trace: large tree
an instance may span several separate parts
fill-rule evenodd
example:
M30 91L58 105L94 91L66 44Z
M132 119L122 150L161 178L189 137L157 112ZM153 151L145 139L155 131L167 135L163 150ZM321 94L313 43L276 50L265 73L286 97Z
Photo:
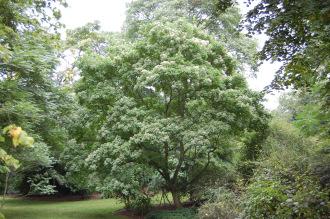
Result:
M330 0L304 0L298 1L276 0L262 0L248 13L245 22L247 30L251 33L264 33L269 37L260 53L260 58L263 60L281 61L282 66L276 74L270 88L279 89L290 87L294 88L299 94L308 97L312 97L309 103L303 103L309 105L310 109L305 108L305 114L299 118L306 119L302 124L306 122L311 115L321 118L322 127L328 127L330 111L330 61L329 57L330 45ZM329 135L329 129L322 128L322 133L325 137ZM248 2L250 3L254 0Z
M156 21L171 22L184 18L195 24L202 29L215 36L218 41L224 46L235 59L240 69L245 71L245 73L251 73L257 69L257 60L256 49L257 45L255 41L244 34L240 31L239 25L242 18L239 10L235 5L233 0L210 0L206 1L200 0L169 0L165 1L159 0L138 0L136 1L132 1L128 8L126 20L124 29L130 38L134 38L139 37L139 29L145 24Z
M256 133L265 128L267 116L261 104L262 94L249 90L245 80L237 71L237 66L224 47L214 38L195 26L181 20L174 22L157 22L145 25L139 29L139 36L133 43L115 42L108 48L109 53L105 56L93 53L85 54L80 62L81 78L77 85L77 93L82 104L98 115L94 117L99 127L98 131L99 135L93 151L87 159L101 187L111 190L110 182L120 172L123 177L128 166L144 165L155 170L163 180L163 188L172 193L175 206L180 207L180 195L188 191L190 186L230 162L232 151L245 133Z
M59 153L68 141L68 132L66 128L71 123L70 112L72 112L73 99L68 91L55 86L53 79L56 67L59 64L58 57L60 50L60 40L58 29L62 26L59 22L61 5L65 5L65 1L59 0L35 0L27 1L19 0L15 1L1 0L0 3L0 123L4 126L10 124L15 124L20 126L33 136L36 141L35 147L27 150L22 154L17 151L17 158L20 158L23 164L19 171L21 176L26 179L22 182L26 185L28 177L32 178L34 174L53 168L54 161L54 157L58 157ZM29 192L29 185L27 185L25 192ZM22 177L16 177L17 180Z
M262 60L282 61L283 67L278 71L271 86L273 88L281 88L291 86L298 88L303 88L310 87L321 80L329 79L328 75L330 70L329 60L330 42L329 33L330 35L330 0L303 0L299 1L277 0L262 0L247 14L246 23L246 28L251 34L258 33L264 33L269 37L260 53ZM329 83L327 89L329 93ZM249 3L254 2L250 0Z

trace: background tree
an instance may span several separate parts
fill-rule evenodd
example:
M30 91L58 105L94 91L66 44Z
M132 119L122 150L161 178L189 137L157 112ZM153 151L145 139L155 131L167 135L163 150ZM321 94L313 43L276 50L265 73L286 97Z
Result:
M0 141L1 145L0 152L0 173L6 173L5 182L3 196L3 201L1 204L1 208L3 207L5 200L6 192L7 194L8 184L9 174L12 172L17 170L20 166L19 160L18 160L11 155L6 152L10 150L10 149L15 148L19 146L24 147L32 147L34 142L34 139L27 134L21 127L17 127L16 125L12 124L7 126L2 129L2 133L0 133Z
M224 46L235 59L238 68L246 73L250 73L255 71L257 67L257 62L256 49L257 45L255 41L239 31L239 25L242 18L238 8L234 6L234 1L226 0L212 0L208 1L194 0L171 0L167 1L153 0L139 0L137 1L132 1L128 8L125 26L125 31L129 38L135 38L139 37L139 29L145 24L155 21L172 22L182 18L186 19L190 22L195 24L209 33L215 35L216 39Z
M297 88L305 87L309 87L321 80L327 79L329 81L328 75L329 71L329 57L330 43L329 39L330 29L329 30L330 20L329 16L330 8L330 2L319 0L288 1L284 0L262 0L248 13L245 21L247 30L252 34L257 33L265 33L269 38L266 42L259 56L263 60L281 61L283 64L282 68L278 71L271 86L273 88L280 88L287 87L291 85Z
M55 86L53 80L55 69L59 62L58 57L60 50L60 39L57 30L62 26L58 21L60 14L59 8L66 5L64 1L12 1L2 0L0 4L1 15L0 16L0 92L0 124L18 124L34 137L38 143L34 148L27 150L26 154L16 154L25 165L20 171L16 173L15 180L24 187L23 192L28 192L30 183L26 182L35 174L39 174L45 171L50 171L55 174L54 167L60 154L68 140L68 132L66 128L71 124L70 113L73 112L74 101L70 93L66 90ZM31 154L33 154L35 159L31 159Z

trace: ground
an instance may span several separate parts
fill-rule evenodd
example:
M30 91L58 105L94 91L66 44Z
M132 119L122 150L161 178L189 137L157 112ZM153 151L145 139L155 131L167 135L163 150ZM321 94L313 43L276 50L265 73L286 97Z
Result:
M75 196L53 197L40 197L18 198L14 196L7 197L4 206L0 211L5 215L6 219L140 219L144 216L136 216L130 211L124 209L124 204L117 199L99 199L98 195L92 196ZM151 200L153 207L150 212L174 211L175 207L168 201L164 201L161 194L156 194ZM171 194L167 194L167 200L172 200ZM185 202L185 206L190 207L190 203ZM187 197L183 197L182 200L187 201ZM82 200L82 198L89 199L87 200ZM0 202L2 198L0 195Z
M14 199L12 198L7 200L5 206L1 211L6 217L6 219L123 219L127 217L116 215L116 213L118 210L123 208L123 204L117 200L113 199L87 200L77 201L48 201L32 200Z

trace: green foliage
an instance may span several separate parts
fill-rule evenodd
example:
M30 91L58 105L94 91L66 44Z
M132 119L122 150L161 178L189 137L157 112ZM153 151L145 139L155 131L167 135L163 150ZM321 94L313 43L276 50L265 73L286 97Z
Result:
M99 54L105 54L109 42L112 37L118 35L118 34L100 31L101 27L98 21L93 21L95 22L85 24L84 26L80 27L70 30L66 30L66 37L65 44L63 50L65 51L61 54L62 56L62 61L68 64L65 68L60 71L56 72L55 77L55 82L62 86L68 85L72 85L76 81L75 79L79 77L79 70L77 67L77 62L81 57L84 53L93 52Z
M307 91L302 90L286 94L281 97L280 101L281 107L277 110L277 114L284 114L292 123L296 127L307 136L317 136L321 138L328 138L330 129L329 131L330 114L328 109L328 105L327 94L321 94L325 90L324 86L326 86L327 82L322 80L322 83L318 83L311 87L311 89Z
M239 204L239 198L231 191L222 187L220 187L216 189L210 189L209 194L207 198L207 202L202 205L198 210L198 218L205 219L215 219L220 218L233 219L238 217L239 215L240 209L241 211Z
M149 198L147 193L143 190L148 189L148 185L150 181L153 171L143 165L132 164L121 165L117 168L110 172L112 175L106 175L109 171L101 173L94 174L99 177L101 181L97 184L96 190L102 193L106 197L116 197L122 200L125 204L126 208L132 208L136 210L134 206L141 204ZM99 175L104 174L102 178ZM90 183L90 184L94 183L95 187L95 181Z
M170 211L169 210L159 211L152 212L145 216L147 217L144 218L149 219L192 219L197 218L196 213L196 209L192 208L183 208L179 209Z
M280 120L274 120L271 126L272 130L271 134L265 144L265 153L269 155L261 162L255 177L251 179L252 183L247 187L247 191L243 199L244 213L244 217L249 218L325 218L329 209L329 187L322 183L321 178L327 175L317 175L317 169L315 165L315 159L321 159L320 163L328 166L329 162L329 157L328 153L322 154L319 151L319 144L312 139L305 139L302 134L288 123Z
M210 169L222 163L230 162L234 143L239 140L238 136L251 132L255 132L266 123L267 115L260 103L262 94L249 90L243 77L235 71L235 63L217 40L195 26L182 20L172 23L162 23L158 22L149 24L140 29L140 36L135 42L118 45L113 42L108 49L110 54L106 56L90 53L81 58L79 66L82 72L82 77L77 86L77 91L80 101L84 105L96 115L93 119L97 129L99 144L95 144L94 150L87 159L92 170L107 184L117 178L123 178L122 169L127 170L126 165L141 164L158 172L165 182L163 186L165 190L173 192L178 200L180 192L186 192L191 185L196 183L206 173L211 173Z
M36 174L29 178L27 181L30 185L30 189L29 194L34 195L49 195L54 194L58 191L54 190L55 186L50 184L51 177L50 177L46 175Z
M17 146L26 147L33 147L34 139L27 134L21 127L17 127L16 125L12 124L3 128L2 133L0 133L1 138L2 137L0 142L2 147L0 150L0 161L1 159L0 172L3 173L13 171L14 171L20 167L20 162L11 155L7 154L7 152L3 149L2 149L6 144L6 138L8 139L9 138L11 142L10 144L11 147L8 148L10 151L10 148L13 147L16 148Z
M256 42L239 31L239 25L241 18L240 12L237 7L228 7L231 6L235 6L234 1L228 0L190 1L192 0L169 0L165 1L157 0L139 0L130 2L128 9L125 26L125 32L129 38L138 38L140 35L140 31L143 26L152 22L173 22L182 19L194 24L205 31L214 35L225 49L226 48L239 64L235 66L241 70L250 70L255 71L257 67L256 64L256 46L257 46Z
M18 169L20 165L18 160L16 159L12 156L7 154L7 152L2 149L0 149L0 158L3 164L3 165L0 166L0 172L3 173L10 172L11 169L14 170Z
M68 128L72 122L71 117L75 105L72 97L72 93L64 88L55 87L53 81L55 69L59 62L57 57L60 49L60 40L58 30L63 25L59 23L60 13L59 9L66 5L65 1L59 0L54 1L52 0L10 1L4 0L0 2L1 7L0 24L0 94L1 98L0 103L0 124L20 124L38 143L36 148L25 150L26 155L19 149L15 151L15 156L25 165L15 175L15 181L20 181L28 178L38 170L42 170L56 164L59 155L69 138L69 133ZM33 139L24 137L24 132L21 132L21 138L13 138L13 144L27 144Z
M105 33L102 34L100 31L101 26L100 26L99 22L96 21L92 23L87 23L87 24L81 27L77 28L73 30L67 30L67 36L66 43L68 48L73 49L77 49L79 53L84 52L92 51L96 53L102 53L102 51L106 46L106 38L107 34Z
M140 215L144 215L150 211L151 207L151 199L149 197L142 195L138 195L140 196L135 197L130 203L128 207L130 209L136 214Z
M249 185L247 193L248 199L245 203L244 207L246 218L276 218L276 215L278 215L278 209L282 203L284 203L288 198L284 192L287 188L282 185L278 182L274 181L265 181L258 179L256 183Z
M65 164L65 170L66 172L65 177L70 187L73 191L77 191L87 189L89 188L89 182L93 183L93 181L89 175L89 171L88 171L85 159L86 159L89 151L87 146L83 144L79 144L74 140L70 140L61 154L60 159L61 163Z
M283 66L277 73L271 87L276 88L280 88L287 87L292 85L296 88L310 87L320 80L325 80L329 81L328 75L329 71L329 52L330 46L329 35L330 31L329 27L330 21L329 15L330 9L329 1L316 0L286 1L288 0L262 0L247 14L246 23L247 30L251 33L264 33L269 36L260 54L263 60L283 61Z
M46 167L50 167L55 162L55 158L52 155L48 145L42 142L38 142L34 143L33 148L30 148L26 149L22 154L22 151L17 152L16 155L21 161L23 165L21 171L25 171L32 170L36 168L41 166Z

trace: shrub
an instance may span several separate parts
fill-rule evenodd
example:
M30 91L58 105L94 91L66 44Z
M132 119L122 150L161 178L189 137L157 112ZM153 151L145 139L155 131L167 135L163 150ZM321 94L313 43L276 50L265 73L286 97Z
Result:
M286 188L282 186L279 182L273 181L259 180L249 186L246 194L246 198L244 204L244 218L274 218L277 213L277 210L281 203L285 202L288 198L284 192Z
M175 210L171 211L170 210L164 211L158 211L149 213L145 218L148 219L197 219L197 213L195 208L184 208Z
M273 178L265 180L266 179L259 179L255 182L249 185L243 202L244 209L243 216L245 218L312 218L327 218L327 215L330 210L329 205L329 189L325 189L321 187L316 179L307 175L297 175L293 174L291 177L295 180L291 182L286 181L284 178L280 179Z
M205 197L208 197L208 202L199 208L198 213L198 218L205 219L210 219L227 218L225 219L237 218L239 214L239 200L237 196L232 192L224 188L220 187L221 188L209 190L209 194Z
M130 205L128 206L134 213L139 215L143 215L147 213L148 213L151 208L151 201L149 197L143 195L139 195L131 201Z
M46 173L44 174L36 174L31 177L29 177L27 181L30 185L30 189L29 194L36 195L51 195L57 193L57 192L55 189L56 186L51 184L50 183L52 178Z
M320 149L320 142L312 138L306 138L303 136L289 124L282 121L276 121L272 125L273 131L272 135L268 138L265 147L268 156L260 163L251 184L247 188L246 193L243 198L243 218L324 218L328 218L328 212L330 211L329 188L326 180L323 180L324 176L328 176L327 172L329 164L329 155ZM321 147L322 150L327 147Z

